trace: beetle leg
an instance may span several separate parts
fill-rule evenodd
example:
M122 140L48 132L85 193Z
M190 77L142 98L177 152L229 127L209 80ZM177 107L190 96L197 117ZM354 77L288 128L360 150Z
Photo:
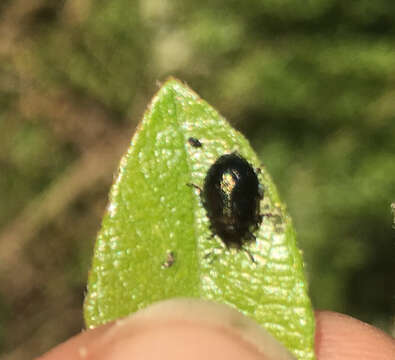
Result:
M218 254L220 254L223 250L223 248L214 248L207 252L203 257L203 259L209 259L209 263L210 265L218 258Z
M275 214L271 213L263 213L265 214L261 214L259 215L260 219L260 223L262 221L264 217L271 217L276 216Z
M202 191L202 190L198 185L191 183L187 183L186 185L193 188L197 189L199 191L199 195L201 195Z
M214 261L215 257L216 259L216 254L212 251L208 252L208 253L204 255L203 259L209 259L209 264L211 265Z
M243 247L242 248L247 254L251 261L255 264L256 264L256 262L253 256L249 250L247 248Z

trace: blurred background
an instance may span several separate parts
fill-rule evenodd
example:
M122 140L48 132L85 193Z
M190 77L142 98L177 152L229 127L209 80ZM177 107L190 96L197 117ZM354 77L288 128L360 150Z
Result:
M304 252L314 306L346 313L377 326L394 335L395 241L390 205L395 199L395 3L391 0L347 2L336 0L298 1L294 0L209 1L131 0L1 0L0 7L0 358L17 360L35 357L84 328L81 309L94 241L106 203L113 173L150 99L167 76L173 75L185 81L248 137L276 182L294 220L300 245Z

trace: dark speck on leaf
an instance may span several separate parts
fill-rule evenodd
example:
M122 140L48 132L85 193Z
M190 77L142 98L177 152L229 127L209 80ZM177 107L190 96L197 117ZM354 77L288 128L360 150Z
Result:
M196 148L198 148L202 147L202 143L196 138L195 137L191 137L188 139L188 143L192 146Z

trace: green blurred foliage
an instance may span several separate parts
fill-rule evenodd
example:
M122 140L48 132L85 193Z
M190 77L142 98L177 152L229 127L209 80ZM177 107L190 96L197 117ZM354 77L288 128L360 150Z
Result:
M296 0L252 1L247 4L239 1L198 1L143 0L131 2L126 0L99 1L81 0L58 1L42 0L30 8L23 2L4 1L0 6L0 27L19 28L9 47L0 48L0 226L6 226L27 205L65 172L86 151L85 137L92 143L100 142L102 133L89 136L93 122L82 116L77 125L64 118L56 119L57 110L36 112L36 102L60 91L69 94L72 103L88 103L109 115L108 128L115 129L136 124L150 98L157 88L156 82L171 74L184 80L213 105L248 137L274 178L295 222L300 245L304 252L315 307L345 312L393 332L394 296L394 232L391 227L390 203L395 199L395 23L393 19L395 3L388 0L349 2L334 0L307 1L302 4ZM49 241L59 240L50 252L63 267L64 292L75 291L80 302L90 260L92 242L99 223L110 181L94 186L53 222L42 229L29 248L40 247L44 253ZM15 306L12 295L6 295L1 308L17 312L22 305ZM21 343L8 334L3 343L6 352ZM33 356L54 344L48 343L45 347L35 348ZM39 266L44 266L46 257L41 255ZM85 126L84 136L75 136ZM76 132L69 131L68 126L79 128ZM60 241L66 247L57 251Z

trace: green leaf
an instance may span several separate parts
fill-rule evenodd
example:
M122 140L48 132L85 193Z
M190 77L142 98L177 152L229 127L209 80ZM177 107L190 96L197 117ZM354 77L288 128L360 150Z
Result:
M231 127L215 110L178 80L170 79L162 87L154 98L132 140L130 147L121 161L118 174L111 191L109 204L97 240L85 304L85 318L88 326L93 327L130 314L156 301L176 297L189 297L206 299L230 305L261 324L300 359L313 359L314 319L304 274L301 253L296 246L295 235L290 219L270 177L245 138ZM264 198L261 202L261 214L269 213L273 216L265 216L259 229L255 232L256 240L248 243L246 250L226 249L220 238L211 236L210 224L197 189L186 185L190 182L202 188L207 170L219 156L236 151L246 158L253 167L262 169L257 173L264 190ZM194 147L187 141L191 136L201 140L202 147ZM251 259L249 253L255 258L255 264Z

